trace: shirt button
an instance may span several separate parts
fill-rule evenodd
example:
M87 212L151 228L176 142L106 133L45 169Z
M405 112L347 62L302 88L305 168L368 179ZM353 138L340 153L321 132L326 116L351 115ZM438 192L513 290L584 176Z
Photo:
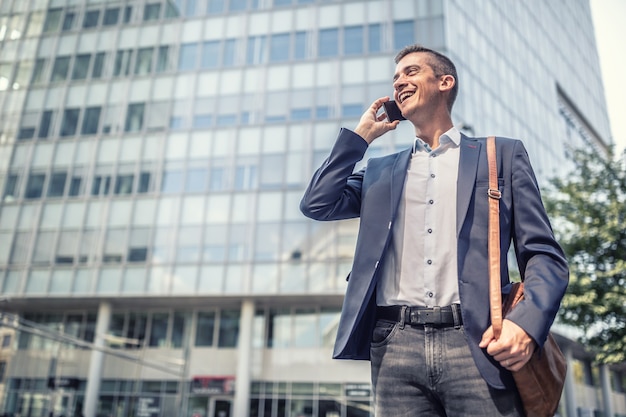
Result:
M428 292L427 294L429 298L432 298L434 296L433 292Z
M432 177L430 178L435 178L436 175L434 174L429 175Z
M432 229L428 228L430 229L427 229L427 231L429 234L432 233Z
M428 259L430 260L427 260L427 264L430 265L432 264L432 260Z
M432 204L430 205L434 204L434 200L430 199L432 200L429 200L429 204Z

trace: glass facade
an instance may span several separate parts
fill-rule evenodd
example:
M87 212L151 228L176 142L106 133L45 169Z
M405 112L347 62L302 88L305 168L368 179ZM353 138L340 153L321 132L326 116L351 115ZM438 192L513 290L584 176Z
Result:
M328 154L340 126L353 127L372 100L392 93L393 56L403 46L417 42L447 54L458 64L460 92L452 119L469 134L513 136L524 140L541 182L560 172L570 144L590 144L602 149L610 135L589 8L586 0L558 3L542 0L511 4L494 1L466 2L451 0L2 0L0 4L0 290L4 326L17 333L0 358L1 412L34 416L79 415L87 408L98 416L278 417L283 416L356 417L372 415L368 363L332 362L330 356L356 236L358 222L318 223L305 220L298 210L299 201L313 171ZM366 159L411 146L413 130L404 124L369 148Z

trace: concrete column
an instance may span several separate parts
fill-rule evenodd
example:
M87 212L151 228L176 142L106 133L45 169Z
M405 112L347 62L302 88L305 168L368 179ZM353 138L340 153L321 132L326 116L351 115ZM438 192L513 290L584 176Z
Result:
M577 417L577 405L573 374L574 360L571 348L570 346L562 346L563 352L566 359L567 367L567 371L565 379L563 396L560 403L565 404L566 417Z
M248 416L249 414L252 354L252 343L253 325L255 310L255 305L253 300L244 300L241 307L240 323L237 356L237 369L236 374L233 416Z
M95 349L92 350L91 355L83 409L83 415L86 417L94 417L96 413L101 382L102 369L104 360L104 352L97 348L104 348L106 344L105 336L108 331L111 318L111 305L107 302L102 302L99 307L96 325L94 345Z
M599 369L600 373L600 382L604 407L604 416L610 417L615 415L613 407L612 396L612 390L610 378L610 371L607 365L600 365Z

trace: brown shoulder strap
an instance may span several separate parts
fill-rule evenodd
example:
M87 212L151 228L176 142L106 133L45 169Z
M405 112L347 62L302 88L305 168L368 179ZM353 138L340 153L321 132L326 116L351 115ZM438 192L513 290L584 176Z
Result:
M489 172L489 187L488 191L489 205L489 227L488 231L489 275L490 284L489 286L491 323L493 327L494 337L496 340L500 337L502 326L502 306L500 278L500 239L499 216L499 202L501 195L498 187L495 142L495 137L491 136L487 138L487 153Z

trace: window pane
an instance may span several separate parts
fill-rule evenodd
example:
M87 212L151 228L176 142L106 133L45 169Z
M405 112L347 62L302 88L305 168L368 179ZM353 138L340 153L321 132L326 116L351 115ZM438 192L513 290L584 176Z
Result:
M49 292L52 294L70 293L72 288L73 274L73 270L60 270L58 269L53 271L50 283L50 287ZM79 331L73 323L67 323L71 325L66 326L66 332L76 337L80 337Z
M197 316L196 333L195 346L213 346L213 338L215 326L215 312L198 312Z
M303 59L308 57L308 37L306 32L297 32L295 36L294 55L294 59Z
M172 336L172 348L181 348L183 344L185 329L189 321L189 313L175 312L173 317Z
M67 172L58 172L52 174L50 180L48 188L48 194L47 192L48 197L58 197L63 196L67 175Z
M216 225L214 226L207 226L205 230L203 256L203 260L206 262L222 262L225 260L227 239L228 237L226 225Z
M37 270L30 271L30 274L27 283L25 292L29 294L36 293L45 293L48 286L49 274L48 270L41 271Z
M151 173L146 171L142 171L139 176L138 193L145 193L151 191L150 183Z
M37 84L41 83L43 79L44 69L45 69L47 60L44 58L40 58L35 61L35 65L33 70L32 81L33 84Z
M131 194L133 185L134 178L134 174L122 174L117 176L115 186L115 191L114 189L115 194Z
M221 13L224 11L225 7L225 0L209 0L208 7L208 11L207 9L208 14L216 14Z
M262 157L262 168L260 180L262 188L276 188L281 186L283 181L284 157L283 155L266 155Z
M248 38L247 49L247 64L255 64L264 63L266 59L266 36L253 36Z
M92 72L92 78L98 78L102 77L105 60L105 54L104 52L100 52L95 55L94 64Z
M380 52L382 48L381 47L381 24L372 24L368 26L368 32L369 52Z
M179 63L178 68L180 71L191 70L195 69L196 63L197 49L198 43L190 43L188 44L184 44L180 46Z
M236 39L227 39L224 46L223 57L223 66L232 66L236 64L237 51L237 46L238 44Z
M103 25L105 26L114 25L118 23L120 13L120 9L119 7L115 7L115 8L106 9L104 16Z
M150 229L146 228L139 228L131 230L129 238L129 243L128 262L146 262L148 255L148 247L150 243Z
M400 22L394 22L393 31L394 49L398 50L406 46L414 43L415 36L414 33L414 26L413 21L402 21Z
M45 174L31 174L28 180L25 193L25 198L40 198L42 195L45 178Z
M81 130L81 134L85 135L92 134L96 134L98 131L99 120L101 111L101 107L92 107L86 109L84 114L82 126Z
M82 194L83 190L81 186L83 177L83 171L79 168L75 168L70 181L70 185L68 193L69 196L78 196Z
M162 184L161 191L165 193L177 193L182 191L183 179L183 174L181 170L168 170L163 172L163 180Z
M137 61L135 67L135 74L140 75L144 74L148 74L151 72L152 62L152 58L154 49L152 47L148 48L142 48L138 50L137 57Z
M79 109L66 109L64 111L62 123L61 127L60 136L71 136L75 134L77 129L78 120L80 111Z
M161 5L160 3L157 3L153 4L146 4L144 10L144 21L158 20L159 18Z
M131 20L133 13L133 6L126 6L124 9L124 13L123 22L125 23L129 23Z
M201 61L202 68L213 68L218 66L219 62L220 42L218 41L203 42L202 53L202 63Z
M294 347L314 347L318 346L317 333L316 329L317 321L317 315L315 311L311 309L307 310L301 309L303 310L297 309L294 316Z
M206 190L208 186L208 170L205 168L193 168L188 170L187 175L185 188L187 192L202 192Z
M287 34L276 34L271 36L270 44L270 61L273 62L280 61L284 61L289 59L289 46L290 36L287 32Z
M247 0L230 0L229 5L229 10L232 11L238 11L245 10L247 5Z
M322 57L334 56L338 55L338 29L324 29L319 31L319 41L318 46L319 56Z
M20 127L18 135L18 139L20 140L33 139L35 132L35 128L37 124L38 112L24 112L21 120Z
M346 27L344 31L344 52L346 55L351 54L359 54L363 53L363 26L355 26L353 27Z
M149 347L165 347L167 344L167 332L169 317L169 313L155 313L152 317L151 329L149 343Z
M189 17L196 16L196 12L198 9L198 0L187 0L186 3L185 12L185 16Z
M52 250L54 247L55 232L40 232L37 237L37 238L33 254L33 263L41 265L50 263L52 252Z
M87 77L91 56L90 54L86 54L82 55L77 55L75 59L74 66L72 73L72 79L75 80L80 79L84 79Z
M108 263L117 263L122 262L124 255L126 252L126 231L117 229L110 229L107 234L104 246L103 255L103 262Z
M133 104L128 104L128 111L126 119L125 130L127 132L134 132L139 131L143 128L144 113L145 103L137 103Z
M51 78L51 82L61 81L66 80L69 68L70 57L57 57L54 63Z
M49 110L43 112L41 118L40 126L38 136L39 138L43 138L48 137L50 133L50 129L53 113L53 111Z
M64 31L68 31L72 29L76 18L76 14L77 13L68 11L65 16L63 23L62 30Z
M120 50L122 51L117 51L114 65L113 74L115 76L124 76L130 74L130 67L134 50Z
M111 294L118 293L120 289L121 279L121 269L115 268L107 268L101 270L96 291L99 294Z
M63 9L49 9L47 12L46 19L44 25L43 32L53 32L58 30L60 23Z
M84 17L83 24L83 28L90 28L94 27L98 25L98 23L100 12L99 10L92 10L86 12Z
M291 318L289 310L285 309L271 309L269 319L268 337L267 339L268 347L275 348L284 348L290 346L291 332Z
M221 312L220 318L218 346L224 348L233 348L237 346L239 330L239 322L240 310L225 310Z
M5 184L5 187L3 197L10 197L17 198L19 192L17 187L19 178L19 175L15 174L12 174L7 177ZM10 201L10 199L5 199L5 201Z
M58 243L56 249L55 264L73 264L75 259L76 253L79 237L79 233L75 231L62 231L59 236Z
M156 72L159 73L167 71L171 69L171 67L169 64L169 46L161 46L158 50L157 62L156 67Z

